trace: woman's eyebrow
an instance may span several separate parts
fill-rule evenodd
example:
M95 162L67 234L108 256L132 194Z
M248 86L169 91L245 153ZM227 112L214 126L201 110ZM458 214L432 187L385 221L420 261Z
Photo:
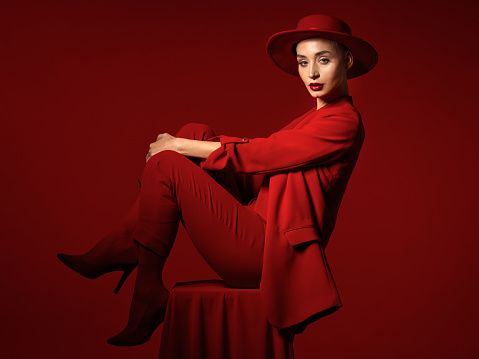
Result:
M331 53L331 52L327 50L325 50L315 53L314 57L315 56L319 56L323 55L327 53ZM306 58L306 56L305 55L297 54L297 57L302 58Z

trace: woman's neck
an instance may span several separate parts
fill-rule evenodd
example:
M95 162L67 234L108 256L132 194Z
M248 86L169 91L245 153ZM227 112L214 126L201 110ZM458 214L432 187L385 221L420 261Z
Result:
M317 110L326 105L329 103L333 102L340 98L344 97L349 96L349 95L347 83L346 80L343 85L339 87L335 90L320 98L317 98Z

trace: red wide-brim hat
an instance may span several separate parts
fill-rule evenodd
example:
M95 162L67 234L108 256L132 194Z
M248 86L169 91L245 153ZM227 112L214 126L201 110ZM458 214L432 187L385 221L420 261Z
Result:
M267 43L267 53L274 63L281 69L293 75L299 76L298 71L298 65L294 48L297 43L303 40L313 38L321 38L335 41L347 47L351 52L353 56L353 65L347 72L347 78L353 78L364 74L374 68L378 60L378 55L375 49L367 42L357 37L351 35L351 31L349 26L341 20L330 16L317 14L306 16L299 21L296 30L282 31L271 36Z

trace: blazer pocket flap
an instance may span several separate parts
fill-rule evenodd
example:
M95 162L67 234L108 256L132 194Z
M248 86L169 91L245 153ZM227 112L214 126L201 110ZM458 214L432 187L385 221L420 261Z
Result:
M321 242L321 238L316 228L312 227L304 227L300 228L286 231L284 233L290 245L294 246L300 244L315 241Z

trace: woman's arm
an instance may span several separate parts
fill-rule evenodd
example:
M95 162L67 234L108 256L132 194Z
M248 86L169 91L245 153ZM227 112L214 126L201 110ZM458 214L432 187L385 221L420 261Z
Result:
M287 129L277 132L266 138L243 139L219 136L221 144L223 150L212 153L202 165L202 168L210 170L221 170L230 165L237 173L254 174L265 174L282 172L313 164L320 165L333 162L346 153L356 141L360 127L360 118L358 113L352 110L340 112L336 110L329 113L324 111L300 128Z
M206 159L210 154L221 146L220 142L205 141L193 140L171 136L169 133L159 134L156 142L150 144L150 148L146 158L147 162L153 155L166 150L171 150L179 153L185 156Z

